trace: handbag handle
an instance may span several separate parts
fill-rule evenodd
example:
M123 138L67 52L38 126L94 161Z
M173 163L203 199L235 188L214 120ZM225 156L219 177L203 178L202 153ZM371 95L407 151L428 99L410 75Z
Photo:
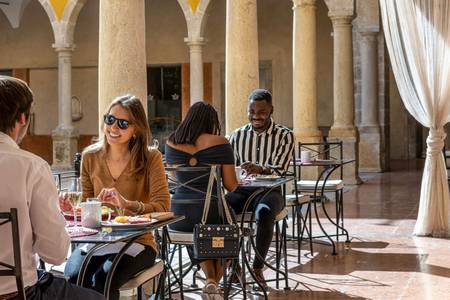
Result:
M208 216L209 211L214 181L214 179L218 180L217 179L216 173L217 167L216 165L211 166L211 167L208 185L206 194L205 201L202 218L201 221L202 224L206 224L207 214ZM228 224L232 225L233 224L230 212L228 206L226 202L224 192L222 187L221 189L221 197L220 201L224 209L226 219L228 223Z

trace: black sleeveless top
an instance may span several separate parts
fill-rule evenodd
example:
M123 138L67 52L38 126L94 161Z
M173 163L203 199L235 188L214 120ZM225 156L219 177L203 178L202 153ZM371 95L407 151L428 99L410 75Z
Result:
M232 148L230 144L221 144L200 150L193 154L188 153L174 148L166 144L165 149L166 161L168 165L200 167L208 166L214 164L222 165L223 164L230 164L234 165L234 156ZM198 178L189 183L188 186L206 192L209 178L209 171L197 172L190 171L188 172L175 172L175 175L180 183L184 183L193 179ZM172 198L173 200L180 199L200 199L204 200L205 196L204 194L182 186L177 188ZM199 178L198 177L202 175L206 175Z

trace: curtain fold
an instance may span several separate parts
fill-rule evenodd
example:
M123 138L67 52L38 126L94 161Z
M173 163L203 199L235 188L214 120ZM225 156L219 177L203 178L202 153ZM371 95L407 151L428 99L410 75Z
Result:
M443 126L450 121L450 1L446 0L380 0L380 5L384 34L394 75L401 97L406 108L413 117L424 126L430 128L429 135L427 139L427 152L421 185L419 211L414 231L414 235L430 235L440 237L449 236L449 192L445 162L443 154L444 141L446 136Z

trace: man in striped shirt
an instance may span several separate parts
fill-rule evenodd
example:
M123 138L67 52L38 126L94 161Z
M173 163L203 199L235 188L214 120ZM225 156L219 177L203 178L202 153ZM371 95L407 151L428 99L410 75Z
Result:
M234 151L236 165L239 166L249 174L269 174L282 175L287 171L294 146L294 137L291 130L274 122L272 118L273 110L272 97L269 91L262 89L256 89L250 95L248 101L248 116L250 123L234 131L230 137L230 142ZM249 208L255 210L256 221L257 225L256 247L264 260L272 240L275 218L277 214L284 208L284 199L279 188L270 192L260 199L255 199L252 203L259 203L254 207ZM241 213L245 202L255 189L243 187L238 187L235 191L227 194L227 200L236 213ZM255 274L264 287L267 287L263 274L263 261L255 256L253 267Z

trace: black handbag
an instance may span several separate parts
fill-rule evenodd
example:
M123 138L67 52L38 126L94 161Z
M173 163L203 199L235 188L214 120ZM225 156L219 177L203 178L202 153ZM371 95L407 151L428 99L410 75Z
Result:
M194 226L193 236L194 238L194 256L198 259L234 258L239 257L240 228L232 219L224 194L223 189L221 189L220 198L217 205L223 205L223 210L225 214L227 224L206 224L206 220L208 215L214 181L216 177L216 166L212 166L211 168L201 223Z

